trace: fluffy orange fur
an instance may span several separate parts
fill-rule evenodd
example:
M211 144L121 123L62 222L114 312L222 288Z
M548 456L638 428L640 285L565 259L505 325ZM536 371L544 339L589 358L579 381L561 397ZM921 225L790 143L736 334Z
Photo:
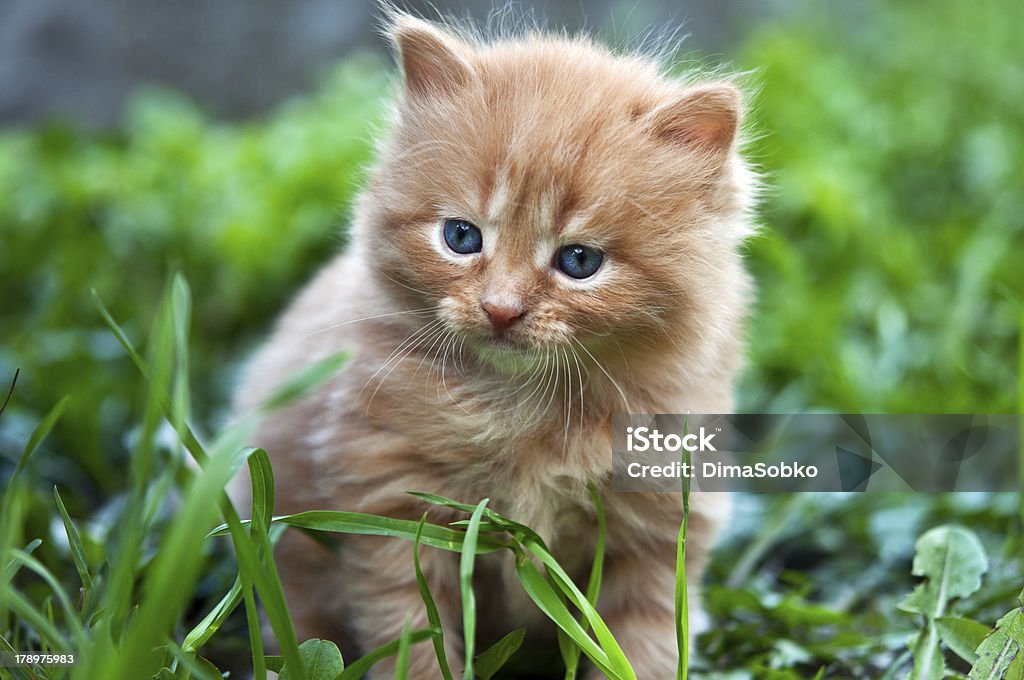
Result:
M534 33L489 41L396 13L389 28L404 74L391 125L356 211L350 246L300 293L252 364L238 396L238 413L251 413L278 384L304 367L347 347L356 355L346 368L302 402L263 417L253 438L273 457L278 486L277 514L313 509L344 509L418 519L426 507L405 491L433 492L471 503L488 496L494 509L537 529L573 575L585 575L597 532L586 483L602 488L608 519L606 572L599 609L642 680L674 677L673 580L681 501L677 495L610 492L612 413L729 413L733 383L741 361L740 334L752 288L737 249L752 230L753 176L738 153L742 97L730 82L679 82L650 57L616 54L590 40ZM277 556L299 636L337 639L348 658L398 637L407 616L415 628L428 625L413 573L410 544L386 538L346 537L335 554L296 532L287 534ZM521 592L508 555L479 558L480 643L523 624L539 644L553 640L554 628ZM457 555L424 548L422 561L444 621L449 660L461 659ZM688 548L691 601L716 527L727 515L727 497L707 493L693 499ZM605 256L596 275L576 280L554 266L559 247L579 243ZM482 252L461 256L447 247L442 230L450 219L466 220L482 233ZM413 647L411 678L441 677L430 645ZM490 321L487 305L516 310L515 322L502 329ZM370 677L391 677L394 668L381 663ZM434 507L432 522L457 519Z

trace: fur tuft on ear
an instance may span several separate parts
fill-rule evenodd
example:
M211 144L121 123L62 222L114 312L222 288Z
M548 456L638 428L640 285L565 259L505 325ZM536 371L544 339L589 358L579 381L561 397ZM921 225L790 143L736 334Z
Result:
M648 116L649 128L655 136L670 143L697 149L716 155L728 152L736 136L741 116L742 97L738 89L729 83L714 83L689 88L681 95L654 109Z
M390 18L389 36L397 51L403 74L406 90L411 96L430 97L439 93L452 94L468 83L473 76L473 68L466 57L467 48L455 38L432 24L405 14L395 13Z

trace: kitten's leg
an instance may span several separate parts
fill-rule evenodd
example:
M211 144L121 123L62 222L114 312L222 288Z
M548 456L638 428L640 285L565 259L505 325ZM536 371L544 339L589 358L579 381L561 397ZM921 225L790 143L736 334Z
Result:
M342 548L342 571L333 579L335 585L344 592L344 625L364 654L384 644L400 638L404 622L408 618L411 630L428 628L429 624L416 579L413 563L412 544L392 538L352 537L346 540ZM459 599L457 554L421 546L421 566L438 608L444 630L446 655L454 676L461 676L461 620ZM410 647L410 678L432 680L441 676L433 644L428 640ZM393 657L377 664L367 677L372 680L394 677L395 661Z
M674 557L675 545L659 545L658 554L633 553L608 556L598 607L599 611L639 678L655 680L675 678L677 658L674 611L674 561L665 559L663 548L667 548ZM591 667L587 680L597 680L606 676ZM696 609L694 601L696 594L692 586L689 590L692 612Z
M674 595L675 591L676 541L681 515L680 499L669 494L626 494L608 502L609 533L605 572L598 609L640 679L661 680L675 677L678 657L675 628ZM701 579L717 527L729 514L729 500L726 494L704 494L694 499L688 525L686 567L691 659L694 654L694 639L706 626L706 616L700 605ZM604 677L594 669L587 680Z

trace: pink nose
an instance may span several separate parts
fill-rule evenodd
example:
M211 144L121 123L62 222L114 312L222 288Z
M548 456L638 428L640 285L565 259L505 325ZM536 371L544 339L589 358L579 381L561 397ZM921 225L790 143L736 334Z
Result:
M494 304L490 302L483 302L481 306L488 316L492 324L496 330L503 331L510 327L523 316L523 309L517 306Z

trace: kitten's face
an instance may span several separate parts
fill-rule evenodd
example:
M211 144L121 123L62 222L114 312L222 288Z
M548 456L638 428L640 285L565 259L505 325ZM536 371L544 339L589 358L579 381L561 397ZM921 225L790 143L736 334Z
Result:
M700 339L701 316L715 314L715 304L728 303L741 272L735 246L746 227L742 169L733 148L739 113L737 92L728 84L686 89L663 78L652 65L639 59L616 57L585 42L537 38L473 48L422 22L406 22L395 28L405 73L405 94L397 112L396 131L385 150L363 207L370 212L371 233L364 233L378 269L412 308L437 307L437 317L483 357L502 358L573 346L600 353L603 346L626 347Z

